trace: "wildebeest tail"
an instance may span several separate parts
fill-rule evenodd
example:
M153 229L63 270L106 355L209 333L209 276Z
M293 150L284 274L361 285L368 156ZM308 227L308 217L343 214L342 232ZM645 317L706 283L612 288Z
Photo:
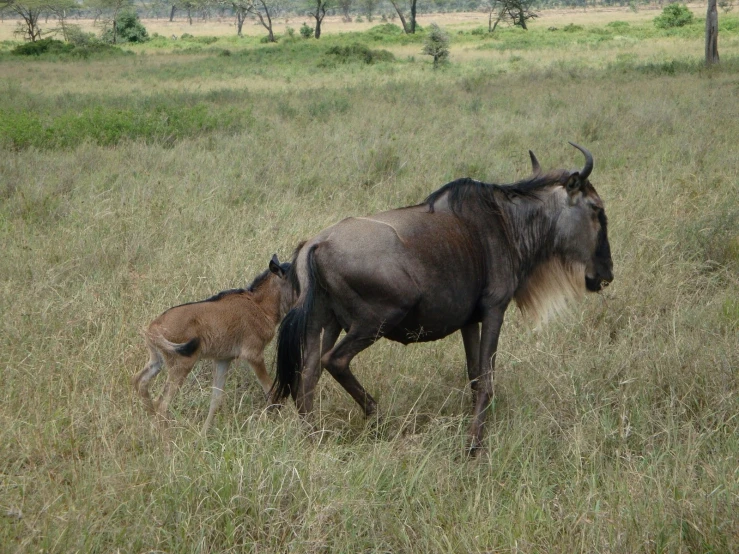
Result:
M298 378L302 367L304 347L307 333L309 317L313 309L315 298L316 279L317 275L314 260L315 245L309 248L306 258L307 272L307 283L301 283L301 287L304 291L303 300L289 311L279 326L277 345L276 376L273 384L272 393L275 399L281 399L291 395L296 398Z

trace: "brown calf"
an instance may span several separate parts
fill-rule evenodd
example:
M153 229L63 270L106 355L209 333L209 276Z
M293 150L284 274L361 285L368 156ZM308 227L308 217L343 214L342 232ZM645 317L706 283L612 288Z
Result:
M295 293L288 274L291 263L280 264L275 254L270 262L269 269L260 274L246 289L236 289L224 291L204 301L189 303L170 308L153 321L143 333L151 356L146 366L133 378L133 386L141 396L148 411L167 420L169 403L198 360L203 359L215 359L212 395L209 412L202 431L206 433L221 402L227 373L233 360L239 358L246 360L254 370L267 397L273 383L267 373L263 358L263 351L274 335L276 326L293 304ZM154 403L149 392L149 383L160 371L163 365L167 367L168 377L160 398Z

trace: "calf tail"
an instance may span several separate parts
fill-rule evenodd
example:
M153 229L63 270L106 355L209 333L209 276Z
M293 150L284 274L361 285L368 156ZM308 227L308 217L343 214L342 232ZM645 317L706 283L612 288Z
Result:
M295 399L297 392L298 378L302 369L304 349L307 333L309 318L313 310L316 293L316 282L317 274L314 261L314 252L316 245L309 248L306 258L307 272L307 283L301 283L301 289L304 291L302 301L289 311L281 323L278 331L277 348L276 376L272 389L273 399L279 400L291 395Z
M193 356L200 346L201 341L199 337L196 337L184 343L174 343L166 339L160 334L155 334L147 333L146 335L148 341L159 349L187 357Z

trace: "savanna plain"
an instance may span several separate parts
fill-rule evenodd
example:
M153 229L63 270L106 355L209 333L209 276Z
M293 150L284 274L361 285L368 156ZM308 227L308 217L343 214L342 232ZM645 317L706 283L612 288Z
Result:
M285 36L276 44L263 44L255 32L238 39L232 26L210 40L212 29L193 24L190 40L159 37L115 55L17 57L10 41L0 42L0 353L0 552L738 552L739 541L739 16L720 13L719 67L703 68L703 18L680 30L658 31L650 21L659 12L622 10L545 12L527 31L500 27L492 36L477 30L486 20L440 21L452 37L450 63L436 70L421 52L425 33L411 39L386 26L347 30L326 25L321 40ZM198 365L175 400L171 443L163 443L130 384L148 357L139 331L165 308L249 283L275 253L288 259L297 243L342 218L417 203L446 182L464 176L503 184L529 175L528 149L534 150L545 169L582 167L582 156L566 143L571 140L591 149L596 163L591 179L606 205L616 281L540 329L533 329L512 306L504 323L483 452L472 460L465 455L471 400L460 337L406 347L382 341L356 357L353 371L379 403L382 419L368 423L348 395L326 376L321 380L313 429L306 427L290 403L278 413L267 413L261 389L248 366L235 364L227 383L226 400L207 438L198 434L209 404L211 364ZM419 19L426 30L433 14Z

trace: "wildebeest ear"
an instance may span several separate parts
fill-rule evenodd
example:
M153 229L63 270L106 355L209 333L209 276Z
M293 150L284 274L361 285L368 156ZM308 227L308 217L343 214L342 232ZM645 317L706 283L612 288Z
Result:
M273 273L281 277L285 276L285 272L281 266L279 260L275 253L269 263L269 270Z
M567 180L565 184L565 188L569 196L571 197L579 191L581 187L582 183L579 173L575 172L570 175Z

